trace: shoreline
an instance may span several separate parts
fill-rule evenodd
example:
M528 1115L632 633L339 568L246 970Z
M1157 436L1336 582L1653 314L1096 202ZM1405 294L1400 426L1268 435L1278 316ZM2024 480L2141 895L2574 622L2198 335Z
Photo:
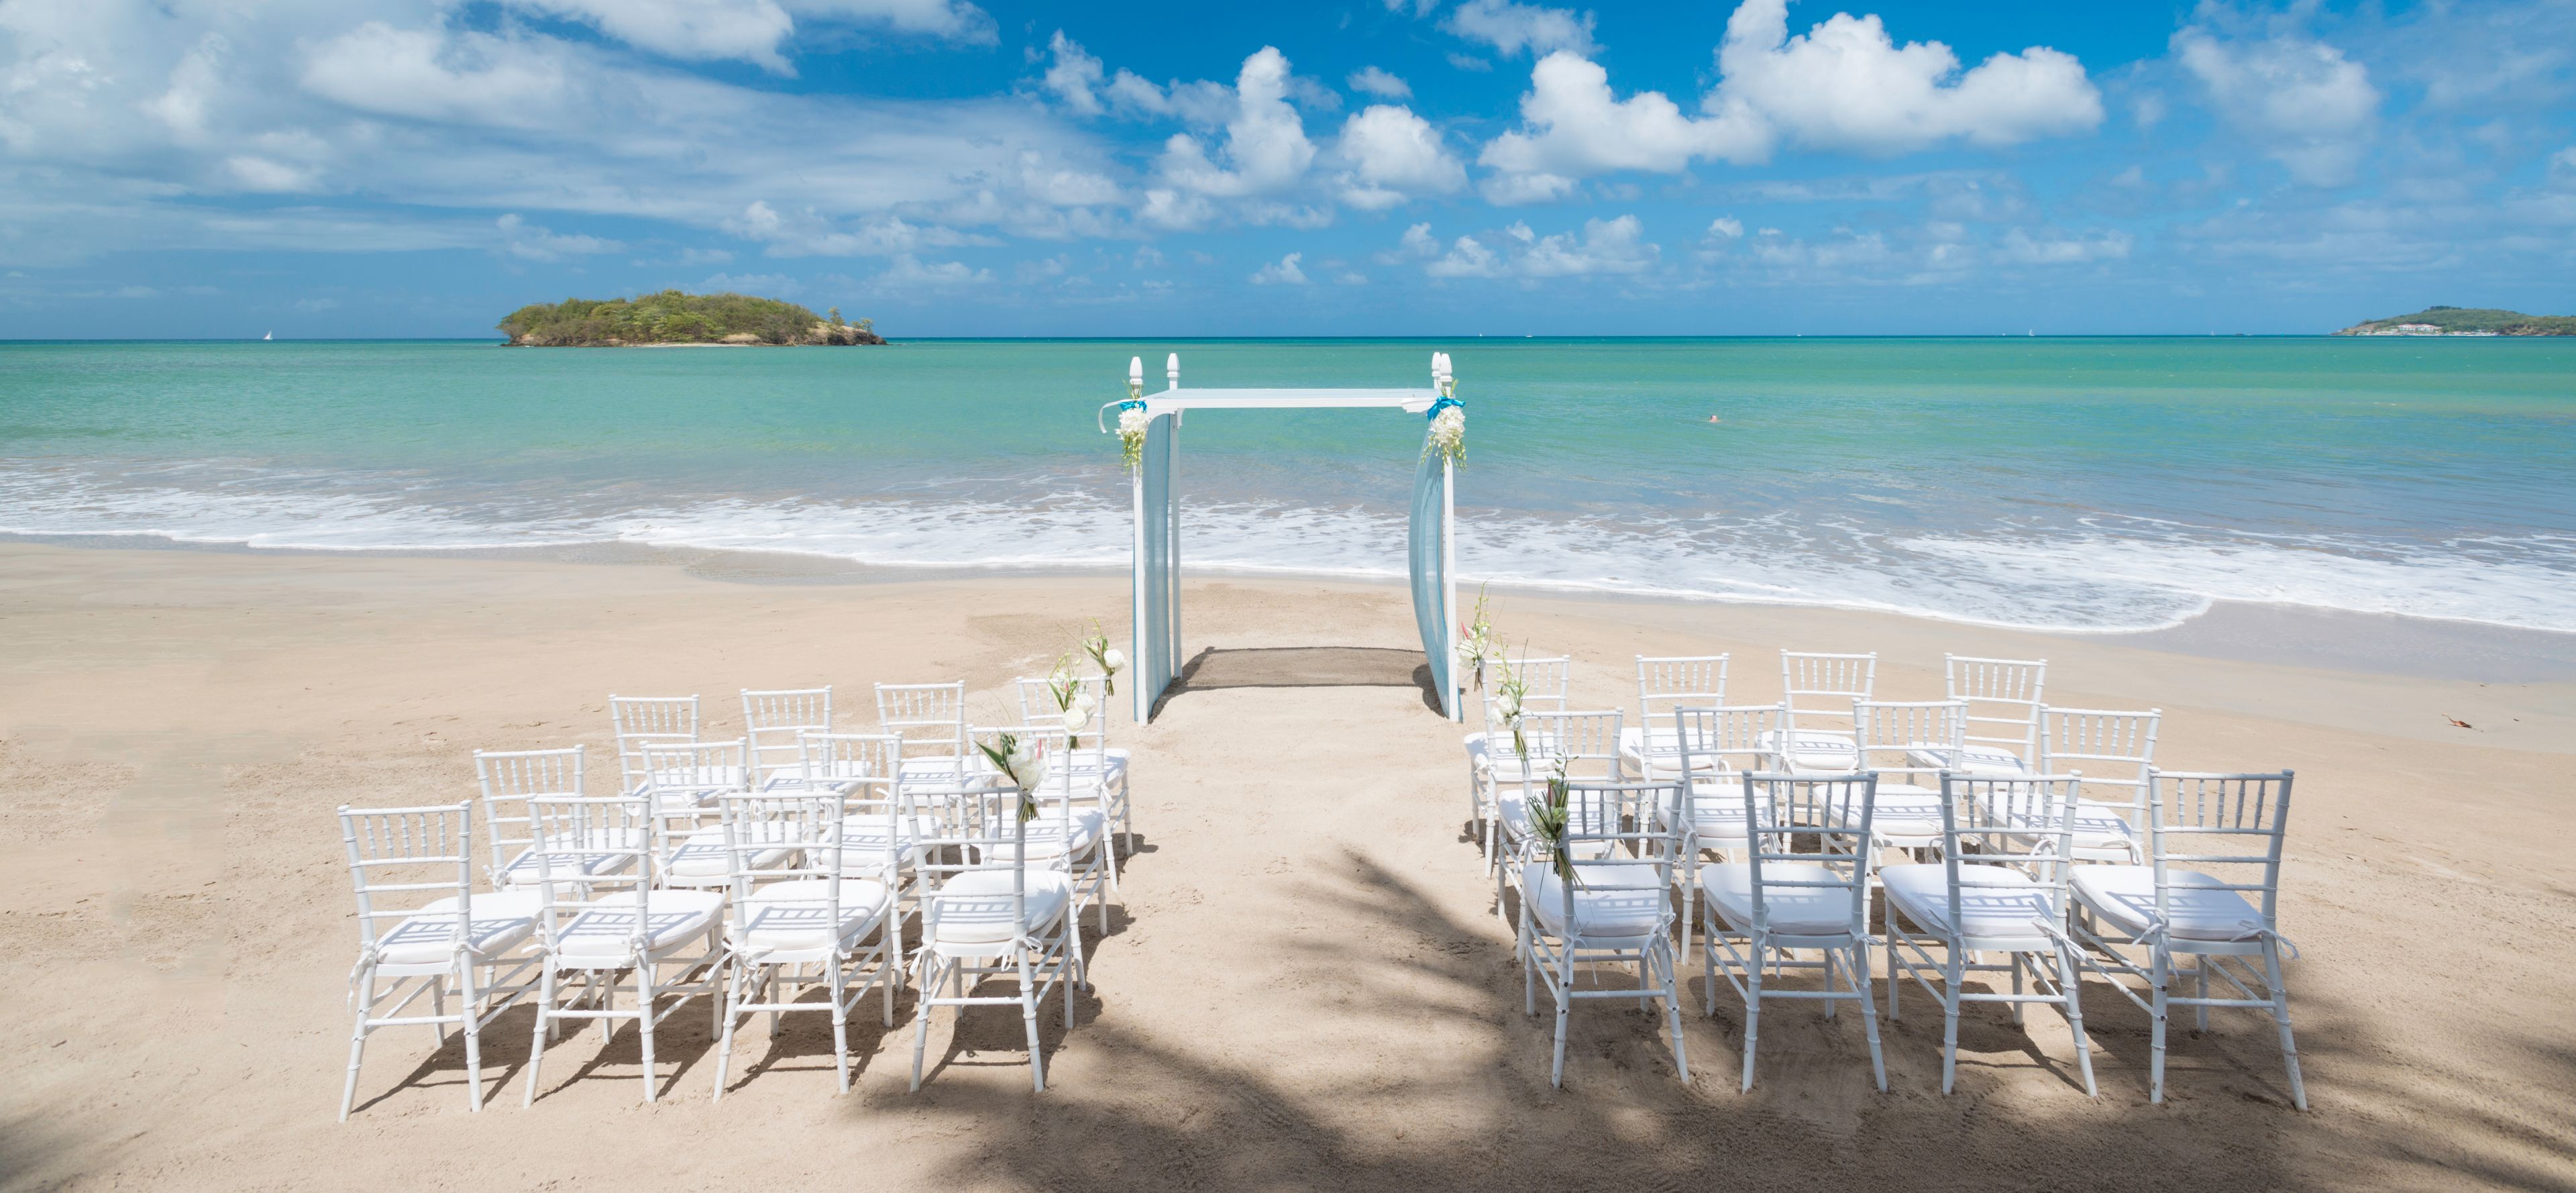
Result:
M2576 632L2297 605L2222 600L2174 625L2127 630L2016 626L1859 604L1768 601L1618 591L1573 585L1493 584L1492 593L1565 602L1753 610L1795 610L1897 618L1931 626L2106 643L2203 658L2248 659L2319 670L2491 683L2576 682ZM472 559L624 566L669 566L706 579L752 585L868 585L969 582L984 579L1126 579L1124 567L1014 564L934 564L912 567L866 563L815 553L674 547L614 541L443 548L331 548L254 546L237 542L196 542L157 534L63 535L0 532L0 552L17 545L83 550L169 551L290 558ZM1282 568L1185 568L1190 582L1317 583L1403 590L1402 579ZM1461 581L1462 618L1476 585Z

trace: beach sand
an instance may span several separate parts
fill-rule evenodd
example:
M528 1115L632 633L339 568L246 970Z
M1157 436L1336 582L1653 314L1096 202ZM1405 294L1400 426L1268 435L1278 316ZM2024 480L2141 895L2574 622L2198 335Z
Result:
M1691 1085L1676 1081L1659 1019L1616 1000L1577 1009L1562 1092L1548 1087L1550 1019L1521 1015L1521 976L1465 826L1461 735L1405 683L1413 622L1401 589L1288 580L1193 579L1185 617L1191 650L1218 649L1150 727L1117 726L1134 751L1136 852L1070 1034L1045 1010L1050 1089L1032 1094L1016 1014L1000 1008L936 1023L927 1088L907 1094L910 1030L853 1022L857 1088L834 1097L827 1022L804 1015L773 1046L752 1033L735 1089L713 1106L707 1012L680 1012L659 1037L665 1100L643 1107L633 1032L566 1037L532 1111L519 1108L528 1017L514 1010L485 1039L490 1104L467 1114L460 1047L411 1028L374 1037L351 1122L337 1124L354 916L332 806L457 801L474 793L469 750L589 744L596 778L614 772L607 695L702 693L717 736L739 726L738 688L832 684L845 723L871 720L870 682L965 679L994 710L1010 677L1041 671L1090 617L1125 633L1125 581L1088 576L755 585L668 561L599 563L0 546L0 1185L12 1188L644 1188L827 1181L846 1188L2083 1188L2576 1188L2576 1030L2568 1015L2576 877L2565 836L2576 685L2299 667L2220 634L2083 639L1844 612L1496 595L1494 621L1511 642L1577 658L1577 705L1633 702L1632 655L1733 651L1736 700L1772 698L1778 647L1879 652L1885 697L1938 698L1941 652L2048 657L2054 703L2164 709L2159 760L2176 769L2298 770L2282 915L2311 1113L2293 1112L2268 1021L2222 1013L2206 1038L2177 1031L2166 1105L2147 1103L2146 1017L2096 982L2085 997L2102 1096L2083 1097L2063 1021L2043 1008L2019 1030L1995 1007L1966 1017L1957 1095L1939 1094L1941 1018L1918 992L1885 1034L1890 1093L1873 1090L1858 1018L1773 1007L1752 1093L1735 1091L1741 1019L1730 992L1707 1020L1689 975ZM1288 647L1382 648L1307 655L1221 652Z

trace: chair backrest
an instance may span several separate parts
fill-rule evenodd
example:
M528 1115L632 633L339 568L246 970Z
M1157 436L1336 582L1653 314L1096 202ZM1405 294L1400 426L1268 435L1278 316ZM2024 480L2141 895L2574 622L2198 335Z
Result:
M624 794L603 797L587 796L539 797L529 800L537 888L543 910L538 923L545 944L551 948L568 919L594 903L609 905L612 899L631 901L637 925L644 924L649 893L659 882L659 860L656 853L657 827L650 794ZM623 894L602 894L603 889L623 887Z
M1712 656L1663 657L1635 656L1639 701L1640 724L1651 733L1662 727L1664 717L1677 707L1725 706L1728 654Z
M1857 936L1867 932L1869 912L1870 836L1875 803L1876 775L1863 772L1836 776L1796 776L1776 773L1748 774L1743 777L1751 889L1755 927L1770 932L1770 902L1776 892L1822 891L1829 897L1848 898L1849 914L1844 931ZM1807 853L1795 847L1801 837L1815 842L1816 850ZM1822 875L1786 867L1807 865L1821 867Z
M1082 738L1084 751L1107 748L1110 723L1105 689L1107 676L1095 675L1070 677L1071 691L1078 696L1087 693L1092 699L1091 713L1080 729L1073 732ZM1021 719L1024 723L1038 724L1060 721L1063 710L1056 701L1054 681L1048 678L1021 677L1015 680Z
M1789 729L1841 727L1855 700L1873 700L1876 654L1827 654L1781 650L1784 704L1788 711Z
M540 796L584 795L584 747L578 746L560 749L524 751L475 751L473 755L480 788L491 855L491 876L496 885L513 858L533 843L527 800Z
M833 728L832 689L828 686L812 689L758 691L741 689L749 766L753 769L752 785L756 787L773 778L801 776L802 750L797 738L806 731L832 732Z
M1947 699L1968 702L1966 742L2008 749L2030 764L2037 765L2039 708L2043 705L2046 660L2014 660L1944 654Z
M807 731L797 735L800 752L799 776L807 786L821 788L861 781L881 781L891 783L897 776L904 740L896 734L853 734Z
M2277 930L2279 876L2294 772L2230 774L2149 771L2152 864L2156 889L2156 910L2160 918L2168 914L2174 874L2194 871L2253 901L2261 923L2248 925L2244 938Z
M1674 732L1676 748L1693 760L1714 759L1721 774L1768 770L1766 761L1775 749L1776 734L1786 714L1782 705L1676 707L1665 717Z
M1528 748L1527 777L1537 779L1556 774L1561 763L1565 776L1578 782L1615 783L1620 779L1619 737L1624 718L1623 710L1559 712L1526 712L1522 718L1521 736ZM1499 772L1509 779L1518 768L1518 757L1507 727L1490 746Z
M755 916L764 928L819 928L840 924L840 882L820 881L791 897L777 890L781 883L838 879L844 872L845 808L839 793L797 788L727 794L718 802L731 882L730 918L738 940L749 940ZM892 840L888 838L884 870L888 881L893 877ZM756 903L749 896L765 887L773 893Z
M694 797L748 789L749 779L745 765L746 743L740 739L717 742L645 742L639 747L644 781L632 794L653 796L668 814L684 807L694 807Z
M880 731L901 736L906 741L908 757L963 757L971 753L965 707L965 685L963 681L926 684L875 684Z
M1561 712L1566 710L1570 686L1571 656L1513 660L1505 657L1484 689L1480 703L1488 735L1502 733L1506 727L1495 707L1501 693L1501 680L1507 675L1520 677L1527 687L1521 705L1525 712Z
M2041 726L2039 771L2052 774L2081 770L2085 777L2079 795L2132 810L2126 817L2134 829L2147 828L2148 778L2153 761L2161 710L2095 710L2042 706L2039 713Z
M2013 865L2036 879L2048 904L2052 926L2065 922L2073 852L2074 809L2080 776L1982 777L1944 771L1940 776L1943 819L1943 855L1948 891L1948 925L1963 925L1961 866L1981 864Z
M449 805L364 809L341 805L337 809L357 905L362 949L373 950L385 934L404 924L404 934L425 942L443 933L460 950L466 938L472 892L472 801ZM450 913L423 913L419 908L442 897L457 900Z
M1930 780L1942 771L1959 765L1958 755L1964 745L1968 706L1963 701L1908 702L1855 701L1853 707L1854 741L1859 753L1858 768L1891 776L1884 781L1934 787Z
M662 744L697 741L700 730L699 696L671 697L623 697L612 695L609 700L612 723L619 748L623 791L634 792L644 781L641 750L645 744Z
M1655 917L1654 937L1670 934L1675 910L1670 896L1674 868L1680 856L1682 832L1670 819L1654 814L1681 801L1681 780L1621 783L1568 782L1564 787L1566 803L1563 860L1573 872L1573 882L1558 882L1564 924L1569 935L1580 937L1585 920L1577 913L1576 894L1620 924L1620 936L1635 935L1633 911L1650 911Z

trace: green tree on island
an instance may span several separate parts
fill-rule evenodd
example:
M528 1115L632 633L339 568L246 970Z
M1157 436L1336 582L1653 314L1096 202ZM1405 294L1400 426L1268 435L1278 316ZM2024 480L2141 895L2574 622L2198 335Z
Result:
M595 300L572 298L553 304L531 304L510 314L497 324L515 346L609 346L687 343L771 344L882 343L866 318L853 325L844 322L835 306L828 322L799 304L732 293L693 295L674 289L630 299Z

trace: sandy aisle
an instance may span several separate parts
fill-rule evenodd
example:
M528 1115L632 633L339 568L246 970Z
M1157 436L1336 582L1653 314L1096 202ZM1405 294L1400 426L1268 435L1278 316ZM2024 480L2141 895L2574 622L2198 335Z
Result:
M2178 1036L2167 1106L2145 1103L2145 1019L2105 989L2086 999L2103 1097L2082 1097L2062 1022L2040 1010L2025 1034L1993 1011L1965 1026L1959 1095L1939 1095L1939 1019L1919 997L1886 1036L1891 1094L1873 1091L1857 1024L1789 1008L1766 1017L1761 1075L1750 1096L1734 1092L1737 1012L1686 1022L1695 1083L1675 1081L1657 1022L1616 1002L1579 1009L1563 1093L1547 1087L1548 1021L1520 1016L1520 975L1463 826L1459 735L1407 687L1217 688L1178 695L1150 728L1118 727L1136 762L1138 853L1070 1036L1049 1010L1050 1091L1030 1094L1016 1015L995 1011L933 1029L943 1067L920 1096L904 1092L909 1036L854 1023L859 1089L832 1097L828 1025L807 1016L715 1107L704 1014L674 1016L660 1040L667 1100L644 1108L631 1032L602 1051L593 1032L551 1051L538 1107L517 1107L527 1021L515 1012L485 1040L493 1104L465 1113L461 1054L414 1030L376 1037L352 1122L335 1125L353 919L331 806L467 798L471 750L587 743L610 764L605 695L702 692L719 735L739 724L738 688L835 684L847 720L864 719L870 682L960 678L988 692L1046 663L1087 617L1124 625L1124 583L1083 579L790 586L720 584L671 567L0 547L0 1046L0 1186L257 1188L623 1186L826 1177L850 1187L1571 1188L1616 1173L1643 1186L2227 1188L2576 1187L2576 1031L2566 1015L2576 877L2562 840L2576 695L2567 685L2475 685L2224 663L2130 646L1843 613L1498 598L1497 622L1512 640L1576 655L1580 696L1631 703L1630 654L1734 651L1737 699L1772 698L1778 646L1879 651L1889 698L1937 698L1941 651L2049 656L2057 702L2166 709L2160 757L2175 768L2300 770L2283 925L2307 952L2290 972L2313 1113L2291 1112L2266 1022L2222 1015L2209 1038ZM1402 592L1282 581L1193 584L1191 646L1410 646ZM1278 766L1277 747L1326 742L1311 768Z

